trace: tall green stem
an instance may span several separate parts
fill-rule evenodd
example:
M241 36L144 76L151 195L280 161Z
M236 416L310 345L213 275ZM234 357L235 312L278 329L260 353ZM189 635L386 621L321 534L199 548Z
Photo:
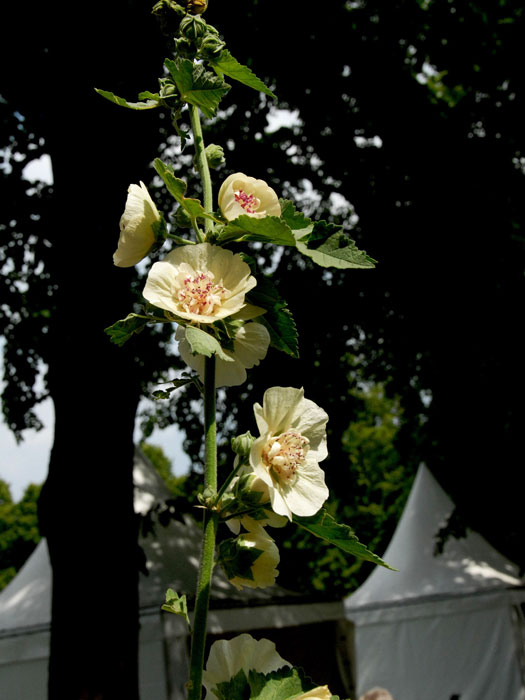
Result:
M194 144L198 168L201 178L203 189L203 206L206 212L213 213L213 203L212 188L210 172L206 155L199 112L197 107L189 104L190 118L194 139ZM209 219L205 219L205 229L206 233L210 232L213 222Z
M188 700L201 700L202 672L204 662L204 653L206 637L206 628L209 603L212 571L213 567L218 515L216 511L205 509L201 559L196 595L191 651L190 668L190 676ZM215 357L205 357L204 389L205 451L205 486L207 494L213 496L217 490L216 416Z

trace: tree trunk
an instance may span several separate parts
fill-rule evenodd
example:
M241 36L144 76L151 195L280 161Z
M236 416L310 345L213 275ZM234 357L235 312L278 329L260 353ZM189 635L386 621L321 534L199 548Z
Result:
M48 541L53 573L51 652L49 671L49 697L53 700L138 699L138 568L136 523L133 508L133 428L140 387L132 347L119 348L111 344L103 329L132 310L130 283L134 272L115 268L111 262L129 185L149 178L148 164L155 156L159 139L156 116L121 109L98 96L93 89L98 86L134 99L139 91L156 88L156 77L161 71L161 53L150 42L160 37L148 5L138 8L121 0L113 3L95 2L82 6L79 22L65 33L60 17L50 19L54 29L49 42L50 59L48 101L45 107L49 151L52 157L56 193L54 222L56 231L54 278L58 286L58 313L53 326L53 349L49 364L49 385L56 412L55 436L48 474L41 501L41 526Z

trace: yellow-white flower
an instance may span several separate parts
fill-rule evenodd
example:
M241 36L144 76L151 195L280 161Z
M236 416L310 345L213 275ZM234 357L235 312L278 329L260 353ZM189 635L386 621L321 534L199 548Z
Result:
M253 410L261 436L253 443L250 453L250 464L256 475L268 485L272 507L275 512L291 519L293 513L300 516L311 516L317 512L328 497L328 490L325 483L324 474L318 463L327 457L326 432L327 414L312 401L305 399L303 390L290 387L273 387L265 392L262 406L256 403Z
M230 640L220 640L213 643L211 647L206 667L202 677L207 692L204 700L213 700L217 697L213 691L220 683L227 682L237 675L242 668L247 677L250 670L266 674L270 673L284 667L291 667L277 652L274 643L266 639L256 640L248 634L242 634Z
M154 264L149 273L143 293L144 297L152 304L190 322L203 323L211 323L236 313L245 306L245 294L256 285L256 280L250 273L250 268L239 255L218 246L203 242L202 244L180 246L172 251L161 261Z
M332 695L327 685L323 685L325 686L320 686L309 691L293 697L294 698L290 700L331 700Z
M114 264L121 267L130 267L135 265L147 255L155 241L155 235L153 229L153 223L160 221L160 215L144 183L140 181L140 186L133 184L129 186L125 210L120 220L120 235L117 249L113 256Z
M264 325L254 322L250 322L241 327L237 332L233 344L233 351L224 349L225 354L232 358L232 363L216 357L216 386L236 386L245 382L247 378L246 369L250 369L258 364L266 355L270 342L270 336ZM175 338L179 343L179 353L188 366L197 371L201 379L204 380L204 355L193 355L190 345L185 338L185 327L178 326Z
M219 206L224 217L229 221L233 220L242 215L246 215L256 218L263 218L267 216L281 216L281 209L277 195L273 189L264 181L253 178L241 173L233 173L223 182L219 191L218 200Z
M250 531L242 533L234 540L237 552L240 557L239 561L242 561L242 550L261 550L260 554L250 567L250 571L253 578L247 578L239 573L233 576L229 577L229 581L240 591L244 587L253 588L264 588L274 584L278 573L276 567L280 560L279 551L274 541L262 527L252 520Z

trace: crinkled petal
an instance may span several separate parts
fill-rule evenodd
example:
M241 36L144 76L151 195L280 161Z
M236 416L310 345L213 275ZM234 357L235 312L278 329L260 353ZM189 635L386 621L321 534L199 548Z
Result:
M219 640L212 644L205 670L203 672L203 683L207 691L205 700L214 700L215 696L212 691L219 683L230 681L242 668L247 676L250 670L266 674L284 667L291 667L277 652L274 643L266 639L256 640L248 634L242 634L230 640Z
M325 483L325 475L323 470L318 466L317 462L307 457L306 462L302 465L298 471L296 481L292 486L286 487L279 485L279 490L288 508L295 514L301 516L311 516L318 512L329 496L329 491Z
M155 222L160 220L160 215L145 185L141 181L140 186L131 184L128 189L128 196L126 201L125 210L120 220L120 235L117 249L113 256L114 264L120 267L131 267L141 261L149 252L155 241L155 235L152 227Z
M256 281L247 265L240 256L218 246L204 244L181 246L172 251L161 261L154 264L149 273L143 293L144 297L151 303L170 312L183 319L200 323L210 323L234 314L245 306L245 294L256 285ZM179 296L184 287L186 277L193 278L198 273L212 273L214 285L220 285L223 289L220 296L220 302L211 313L188 311Z

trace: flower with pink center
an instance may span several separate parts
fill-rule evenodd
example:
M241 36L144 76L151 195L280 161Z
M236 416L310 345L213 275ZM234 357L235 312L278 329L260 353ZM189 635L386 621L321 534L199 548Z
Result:
M281 209L277 195L266 182L247 176L242 173L235 173L226 178L219 191L218 200L221 211L225 219L232 221L242 215L246 215L256 218L263 218L267 216L281 216Z
M256 280L250 273L250 269L240 256L222 248L208 243L181 246L173 250L161 261L154 264L150 271L142 294L151 304L170 312L178 318L195 323L210 323L237 313L246 306L245 294L256 285Z
M328 491L319 462L327 457L326 432L327 414L313 402L304 398L303 390L290 387L273 387L265 392L262 406L255 403L254 410L257 423L261 435L252 445L250 455L250 465L256 475L268 485L272 509L278 514L292 519L292 514L303 516L313 516L328 498Z

